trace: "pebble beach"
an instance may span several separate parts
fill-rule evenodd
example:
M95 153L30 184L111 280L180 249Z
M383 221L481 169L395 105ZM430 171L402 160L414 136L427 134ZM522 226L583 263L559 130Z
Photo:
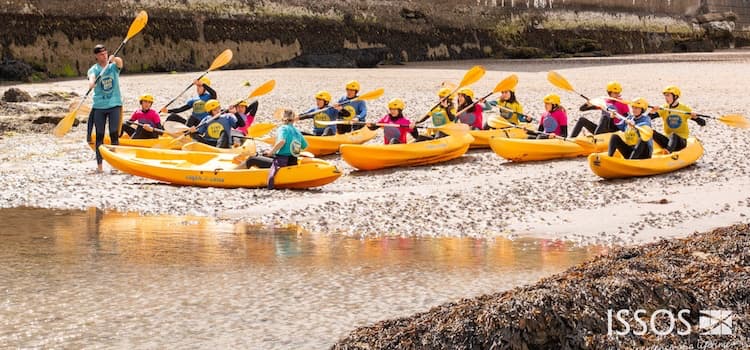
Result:
M61 140L49 133L55 123L30 125L32 120L45 115L64 116L69 100L40 103L3 103L0 109L0 124L7 126L0 134L0 184L0 207L35 207L57 209L84 209L89 207L150 215L197 215L267 227L293 227L311 233L362 236L448 236L503 237L536 236L582 243L625 245L679 236L691 232L750 221L750 183L747 130L734 129L712 120L702 128L691 122L691 133L701 139L706 152L697 164L672 174L644 178L604 181L591 172L584 158L513 164L488 150L472 150L457 160L429 166L364 172L355 170L336 155L323 157L340 168L345 175L327 186L308 190L223 189L179 187L121 173L91 174L95 168L94 153L84 141L85 123L75 127ZM496 60L429 62L365 69L327 69L301 68L219 71L208 74L223 104L242 97L268 79L276 79L276 89L261 98L257 122L274 122L270 115L282 106L301 112L314 104L313 93L324 88L341 97L346 80L359 79L364 91L384 87L385 95L369 104L369 120L376 120L386 113L386 101L397 96L406 100L405 116L415 120L436 102L436 93L443 81L458 82L469 67L481 63L488 73L472 87L479 95L491 91L498 82L512 73L519 75L517 94L527 113L537 117L543 111L542 96L556 91L569 112L570 128L581 115L598 120L598 112L577 112L581 97L555 88L546 79L546 72L553 69L567 78L579 92L591 97L603 96L605 83L615 79L624 85L623 98L645 97L651 104L662 104L661 88L674 83L683 91L682 101L698 112L716 116L732 113L747 115L746 81L750 78L750 51L737 50L703 54L671 54L588 59L559 59L522 61ZM199 73L128 75L127 71L120 77L126 113L137 107L137 96L148 91L156 96L155 107L161 106L185 88ZM17 87L34 96L48 92L85 93L84 79L4 86ZM176 103L180 104L195 92L191 90ZM310 121L297 124L302 129L310 129ZM369 142L382 143L382 135Z

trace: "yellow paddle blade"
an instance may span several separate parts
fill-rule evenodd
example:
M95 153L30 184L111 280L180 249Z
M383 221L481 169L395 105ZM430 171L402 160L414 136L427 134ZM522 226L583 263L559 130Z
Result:
M509 127L513 127L514 125L504 118L502 117L490 117L487 122L489 126L496 129L500 129Z
M275 86L275 80L271 79L266 82L254 90L249 94L248 99L255 97L264 95L273 90Z
M384 94L384 90L383 88L379 88L372 91L363 94L358 96L356 99L359 100L369 100L376 99L380 97Z
M493 93L498 93L504 91L508 91L512 89L516 86L518 82L518 78L517 75L513 74L504 79L496 85L495 90L494 88Z
M230 62L233 56L233 54L231 50L230 49L226 49L219 55L215 58L208 70L209 71L215 70L225 65Z
M53 135L57 137L63 137L72 127L76 118L76 114L78 110L78 107L63 117L53 130Z
M146 11L140 11L139 13L133 21L126 36L126 41L138 34L146 25L148 20L148 16Z
M272 123L255 123L250 126L247 131L247 136L252 138L256 138L264 135L276 128L276 125Z
M181 134L188 129L190 128L185 125L177 121L167 121L165 122L164 123L164 129L167 133L174 134Z
M653 128L646 126L639 126L637 127L636 127L639 133L640 137L643 141L649 141L653 136Z
M547 77L548 81L553 85L559 88L572 92L574 92L574 89L572 85L562 76L558 73L554 71L549 71Z
M729 126L746 129L746 128L750 128L750 121L745 117L741 115L737 114L731 114L727 115L722 115L716 119Z
M312 153L307 151L303 151L299 153L299 155L300 157L315 158L315 155Z
M473 67L465 74L458 87L465 87L474 83L481 79L485 73L484 67L478 65Z

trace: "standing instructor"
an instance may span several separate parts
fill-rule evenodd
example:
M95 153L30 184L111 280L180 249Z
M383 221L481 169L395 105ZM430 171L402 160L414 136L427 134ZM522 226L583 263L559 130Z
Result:
M93 50L96 62L88 71L89 87L93 89L93 104L88 123L87 134L87 141L91 136L92 127L96 130L95 147L97 166L97 173L103 173L102 158L98 148L103 144L105 133L105 126L108 122L110 140L112 145L120 144L118 138L121 119L122 103L119 82L119 75L124 63L120 57L109 56L107 50L102 44L95 46ZM97 78L101 73L101 77Z

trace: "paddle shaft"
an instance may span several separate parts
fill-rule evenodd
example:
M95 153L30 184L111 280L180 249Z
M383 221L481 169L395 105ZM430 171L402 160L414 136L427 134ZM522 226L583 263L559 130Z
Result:
M165 105L160 109L160 111L166 108L172 104L173 103L186 92L194 85L192 82L191 84L187 86L184 90L171 100ZM207 70L196 79L197 80L201 79L211 71Z
M320 109L305 113L299 116L298 120L303 120L313 118L315 113L316 114L322 112L334 107L334 105L330 105L328 106ZM340 105L344 105L359 100L358 98L354 98L354 99L347 100L336 104Z

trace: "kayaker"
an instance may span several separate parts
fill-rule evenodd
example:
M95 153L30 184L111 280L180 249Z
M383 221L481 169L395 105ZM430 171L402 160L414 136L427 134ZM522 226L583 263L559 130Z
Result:
M275 177L279 169L283 167L297 165L298 161L297 156L307 147L307 143L300 131L295 128L293 124L297 118L292 110L285 110L282 119L283 125L279 127L275 144L271 149L263 153L267 157L273 157L273 161L268 176L268 189L273 189Z
M540 139L549 138L553 138L557 136L563 137L567 137L567 123L568 119L566 111L561 105L561 100L559 95L552 93L547 95L542 99L545 107L545 111L541 116L538 131L546 133L542 134L532 135L528 138L535 138Z
M163 129L159 114L152 107L154 100L153 95L147 93L139 96L140 109L136 110L131 116L129 120L125 122L122 129L133 139L147 139L158 138L161 133L153 129Z
M455 115L456 111L453 100L449 96L452 90L448 88L441 88L438 92L439 104L414 124L419 124L431 118L432 125L436 127L442 126L455 121L456 119ZM439 138L448 136L440 131L436 131L431 138Z
M247 130L253 123L258 104L256 100L249 108L247 101L243 99L240 99L231 104L233 105L235 111L234 114L237 120L236 128L232 130L232 136L243 137L247 135Z
M616 118L612 118L609 111L615 111L621 115L625 115L630 112L628 105L615 99L622 99L622 85L616 81L612 81L607 84L606 89L607 94L610 98L604 99L606 106L605 111L599 106L593 105L588 101L579 108L579 111L600 110L601 114L598 125L584 117L580 117L573 128L570 137L577 137L584 128L595 135L617 131L618 127L615 125L621 121Z
M457 104L458 104L457 109L459 111L456 119L462 123L467 124L474 130L480 130L484 129L483 118L484 100L480 99L473 107L469 107L473 104L473 99L475 98L473 90L467 88L463 88L458 91ZM470 109L463 112L460 112L467 108L468 106Z
M610 139L608 153L611 158L618 149L624 159L647 159L651 158L653 151L653 142L651 137L645 140L636 127L651 128L651 119L647 112L648 106L648 102L643 98L637 98L630 103L631 113L625 115L626 119L623 120L618 118L619 122L616 125L621 132L613 134ZM616 117L615 112L609 112L613 114L612 118Z
M664 134L655 131L653 137L655 142L661 147L671 153L681 150L687 146L687 140L690 133L687 121L692 120L701 126L706 126L706 121L702 118L698 117L689 106L680 103L678 100L681 95L680 89L677 86L671 85L662 90L666 103L663 107L653 106L650 115L651 119L661 118L663 123ZM676 112L672 110L682 111ZM670 109L669 111L664 109Z
M335 135L337 129L336 125L323 125L318 123L318 121L335 121L350 116L350 112L338 104L328 107L331 100L331 94L327 91L320 91L315 94L316 106L303 113L304 114L312 114L312 119L314 120L313 129L313 134L316 136L326 136Z
M177 121L190 126L197 125L208 113L204 106L207 101L213 99L217 99L217 93L211 86L211 81L205 76L193 82L196 87L197 96L191 98L186 101L185 105L171 109L162 108L161 113L170 113L166 120L169 121ZM177 114L188 110L192 109L191 115L187 120Z
M405 107L405 102L399 98L393 98L388 103L389 112L376 123L381 124L401 125L399 126L383 126L384 136L384 144L403 144L407 143L407 134L411 134L414 139L419 139L419 135L415 127L416 124L403 116L403 110ZM369 129L374 130L381 127L372 123L366 123Z
M227 112L222 113L219 101L212 98L205 103L205 107L209 114L197 125L191 126L188 130L194 140L207 144L221 148L229 148L231 145L230 134L232 129L236 127L238 121L234 114L236 111L234 106L230 106Z
M521 122L531 122L524 113L523 106L516 100L515 87L509 90L501 91L501 95L498 99L497 104L501 116L511 123L517 125Z
M105 128L107 124L110 138L112 145L118 145L122 113L122 101L119 83L119 75L123 65L123 60L119 57L109 56L105 46L98 44L93 49L96 63L90 67L87 73L89 81L89 88L93 88L93 102L88 124L86 138L90 140L92 129L95 129L95 150L97 166L97 173L103 173L103 160L99 151L99 146L103 144L105 135ZM101 74L100 80L96 79Z
M356 80L351 80L346 83L345 87L346 95L342 97L338 100L338 105L343 106L343 109L349 112L349 115L343 118L343 120L352 120L364 123L367 115L367 109L366 102L362 100L357 100L346 103L357 98L361 87L359 82ZM362 128L364 124L357 124L355 125L338 125L337 128L338 133L345 133Z

